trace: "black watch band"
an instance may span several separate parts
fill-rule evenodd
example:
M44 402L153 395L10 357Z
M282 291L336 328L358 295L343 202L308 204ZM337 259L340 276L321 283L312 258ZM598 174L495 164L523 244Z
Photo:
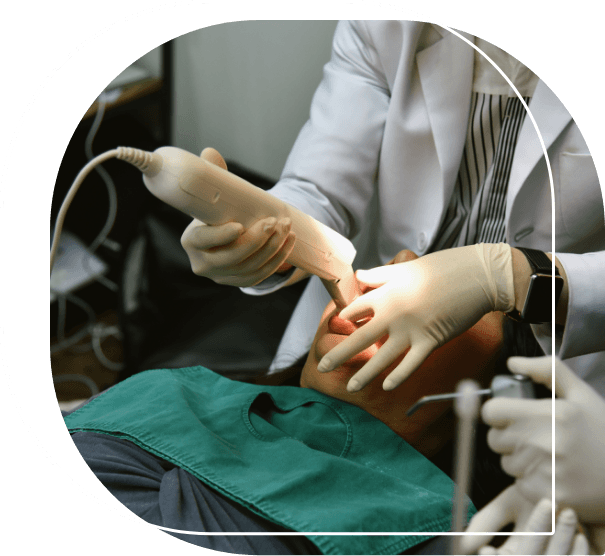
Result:
M516 247L525 256L532 270L529 286L522 311L513 310L506 315L515 320L528 323L536 323L552 322L553 318L552 309L552 288L553 284L552 267L552 262L544 252L533 249ZM555 265L554 285L555 289L555 306L559 299L563 285L563 279Z

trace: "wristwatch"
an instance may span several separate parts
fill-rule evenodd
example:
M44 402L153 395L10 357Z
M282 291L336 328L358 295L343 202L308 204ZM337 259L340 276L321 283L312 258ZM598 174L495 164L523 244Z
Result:
M553 285L552 262L544 252L534 249L515 247L524 254L532 270L529 286L522 311L513 310L506 315L516 321L535 324L553 321L552 306L552 289ZM555 290L555 307L558 302L563 286L564 280L555 266L554 286Z

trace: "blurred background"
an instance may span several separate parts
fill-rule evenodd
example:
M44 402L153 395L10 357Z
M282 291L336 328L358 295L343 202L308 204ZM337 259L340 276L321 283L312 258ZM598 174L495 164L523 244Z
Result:
M298 284L267 297L252 297L193 274L179 239L190 219L156 200L144 189L139 172L119 161L110 160L87 178L69 210L51 283L51 363L57 397L63 409L69 409L131 375L150 368L202 365L237 379L252 380L264 374L273 357L285 325L306 283ZM56 181L51 214L51 230L64 197L80 169L93 157L121 145L150 150L171 144L197 154L210 145L224 155L230 170L265 190L271 187L278 179L297 134L308 117L312 96L322 77L322 68L329 58L336 21L245 21L218 25L189 33L156 48L135 62L98 93L71 138Z

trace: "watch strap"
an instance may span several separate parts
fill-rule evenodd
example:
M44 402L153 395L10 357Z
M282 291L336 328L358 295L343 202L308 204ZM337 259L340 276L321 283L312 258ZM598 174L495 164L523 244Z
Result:
M552 275L552 262L544 252L539 250L527 248L515 247L524 254L532 270L532 274L539 273ZM555 276L560 273L555 265Z
M547 279L550 281L554 279L556 284L555 288L557 303L562 287L562 278L558 270L555 265L555 271L554 278L552 273L553 263L543 251L527 248L515 247L525 255L532 272L530 286L524 303L524 307L522 311L514 310L505 314L512 319L521 322L535 323L548 322L552 319L550 308L550 295L544 296L544 290L536 292L532 287L533 280L538 278L542 280ZM550 291L552 291L548 285Z

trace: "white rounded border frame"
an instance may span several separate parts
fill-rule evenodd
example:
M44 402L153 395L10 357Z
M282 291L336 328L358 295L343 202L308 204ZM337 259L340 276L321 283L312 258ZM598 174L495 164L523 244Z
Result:
M2 359L7 382L13 402L26 429L38 448L55 469L73 486L93 501L109 511L135 523L170 533L212 536L216 535L223 536L228 535L275 536L310 535L316 536L357 535L369 536L376 535L389 536L416 535L441 535L460 536L466 533L444 532L392 532L362 533L358 532L338 533L330 531L326 532L303 532L281 533L253 532L249 533L233 532L214 532L186 531L155 525L129 515L107 504L89 492L67 474L46 450L33 431L22 410L14 390L8 369L4 344L4 325L0 320L0 342L2 346ZM137 12L121 19L105 27L84 41L70 52L47 76L31 98L21 116L10 143L2 174L2 198L6 182L6 178L12 152L26 117L39 96L48 83L73 56L94 40L115 27L131 20L157 11L191 5L207 5L215 2L192 0L165 4ZM529 116L540 141L548 169L548 177L550 182L552 221L552 253L555 253L555 201L553 175L544 140L532 113L515 86L493 60L464 36L437 20L409 9L380 2L357 0L336 0L338 3L364 5L385 8L401 12L439 26L466 42L492 64L514 91ZM499 536L520 535L550 535L554 534L555 514L553 507L552 520L552 531L544 533L498 532L475 533L474 535ZM554 424L554 388L552 398L552 445L554 446L555 429ZM552 267L553 279L552 310L555 313L554 272L555 262L553 256ZM555 492L554 452L552 462L552 492ZM555 353L555 334L553 321L552 328L552 353ZM317 4L325 2L301 0L301 4ZM220 4L241 3L229 0ZM1 320L4 314L0 313Z

